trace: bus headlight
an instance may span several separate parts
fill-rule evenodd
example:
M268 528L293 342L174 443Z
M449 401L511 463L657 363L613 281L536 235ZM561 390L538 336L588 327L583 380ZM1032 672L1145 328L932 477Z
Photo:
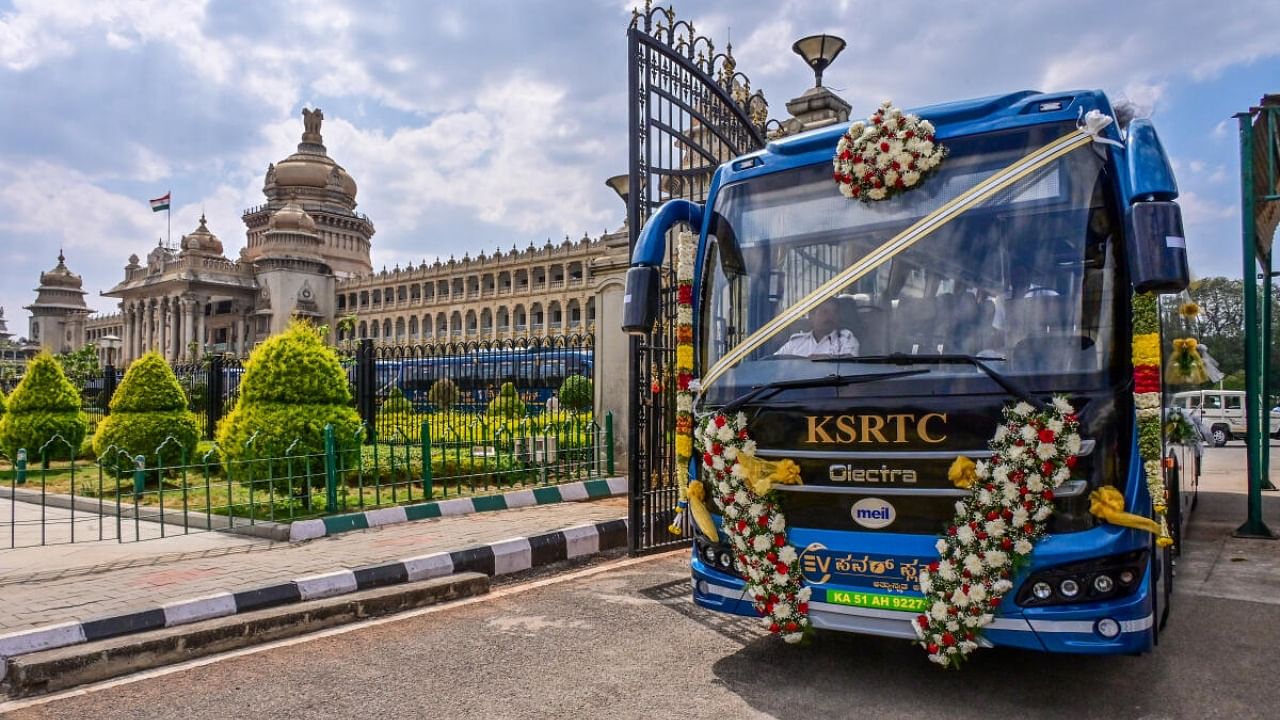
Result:
M1137 589L1147 563L1147 550L1138 551L1043 569L1031 574L1022 585L1017 595L1017 603L1025 607L1036 607L1111 600L1132 595Z
M742 576L735 568L735 557L732 550L729 546L713 542L699 533L695 536L694 547L695 556L709 568L740 577Z
M1052 596L1053 590L1049 584L1045 582L1037 582L1032 587L1032 593L1038 600L1047 600Z

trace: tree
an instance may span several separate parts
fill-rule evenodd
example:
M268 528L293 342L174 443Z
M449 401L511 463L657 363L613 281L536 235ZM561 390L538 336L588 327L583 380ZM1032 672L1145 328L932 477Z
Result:
M1190 297L1201 307L1196 322L1197 339L1206 346L1224 374L1230 375L1244 368L1244 319L1243 284L1240 280L1221 277L1213 277L1196 281L1189 289Z
M346 375L335 352L325 345L314 327L304 322L295 322L284 332L269 339L256 348L247 361L236 406L218 423L217 438L225 464L243 481L259 480L270 469L282 489L288 486L289 457L315 456L324 453L324 427L332 425L338 450L348 450L359 445L361 421L351 404L351 396ZM323 485L323 473L311 472L311 483ZM293 462L295 478L303 471L305 461Z
M456 385L450 378L442 378L433 383L428 393L428 400L433 407L438 410L449 410L458 402L460 394Z
M71 449L58 445L49 445L49 459L59 458L65 452L69 458L77 453L87 432L89 420L81 410L79 393L52 354L44 350L32 360L23 379L8 399L6 412L0 419L0 449L14 459L18 450L24 448L33 455L58 435Z
M513 383L507 382L502 385L498 394L490 403L487 411L489 415L502 418L513 419L523 418L526 414L526 408Z
M576 412L580 412L591 408L594 401L592 380L582 375L573 375L566 378L561 387L559 394L559 400L567 408Z
M74 383L82 386L87 381L98 374L101 369L95 345L87 342L82 348L70 353L64 353L57 356L59 362L64 372Z
M170 365L153 350L132 363L110 402L110 413L99 424L93 439L94 454L109 463L120 461L127 463L127 456L144 455L148 466L170 466L195 461L195 450L199 437L199 426L195 415L188 410L187 399Z

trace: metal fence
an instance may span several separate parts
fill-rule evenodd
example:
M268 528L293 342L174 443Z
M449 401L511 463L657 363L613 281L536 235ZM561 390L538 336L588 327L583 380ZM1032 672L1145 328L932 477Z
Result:
M252 452L253 437L239 453L226 453L213 442L186 449L170 437L150 454L136 456L121 448L109 448L96 458L86 458L58 435L39 448L18 450L13 457L0 453L0 501L0 548L11 548L96 541L129 542L211 530L229 530L266 521L285 522L380 507L608 477L614 474L612 416L598 424L586 416L567 414L512 423L486 423L476 416L437 416L422 420L412 441L398 433L392 440L368 442L362 427L354 437L340 438L326 426L323 447L310 447L296 440L283 455L259 457Z
M594 337L590 334L465 342L377 345L368 339L344 344L336 350L349 380L352 401L366 427L366 443L420 440L418 428L424 420L443 414L450 428L460 423L459 414L473 418L467 422L489 423L496 416L512 422L590 421L593 417L595 376ZM235 406L245 369L242 359L221 355L194 362L176 362L172 366L206 440L214 439L218 422ZM108 413L111 397L123 378L124 369L108 365L98 371L71 379L81 392L82 408L90 418L91 429Z

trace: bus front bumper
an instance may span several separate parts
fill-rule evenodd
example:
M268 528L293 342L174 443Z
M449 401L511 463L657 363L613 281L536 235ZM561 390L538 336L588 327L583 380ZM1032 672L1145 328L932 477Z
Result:
M1151 649L1154 623L1148 574L1134 595L1113 601L1053 607L1025 608L998 617L983 630L983 646L1012 647L1050 652L1096 654L1125 654L1145 652ZM912 626L915 613L838 605L814 599L810 601L809 616L814 628L898 638L913 641L917 638ZM746 595L744 580L709 566L695 555L691 564L694 602L701 607L741 616L758 617L751 598ZM1098 630L1099 620L1114 619L1121 630L1115 638L1107 638ZM825 591L815 587L814 598L825 597Z

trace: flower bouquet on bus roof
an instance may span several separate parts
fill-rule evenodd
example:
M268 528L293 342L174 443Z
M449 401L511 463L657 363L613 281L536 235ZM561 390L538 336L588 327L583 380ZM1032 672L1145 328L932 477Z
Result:
M834 177L842 194L865 202L883 200L919 185L927 175L938 167L947 154L947 148L936 142L934 125L911 114L906 114L886 100L867 121L855 121L838 141L834 161Z

